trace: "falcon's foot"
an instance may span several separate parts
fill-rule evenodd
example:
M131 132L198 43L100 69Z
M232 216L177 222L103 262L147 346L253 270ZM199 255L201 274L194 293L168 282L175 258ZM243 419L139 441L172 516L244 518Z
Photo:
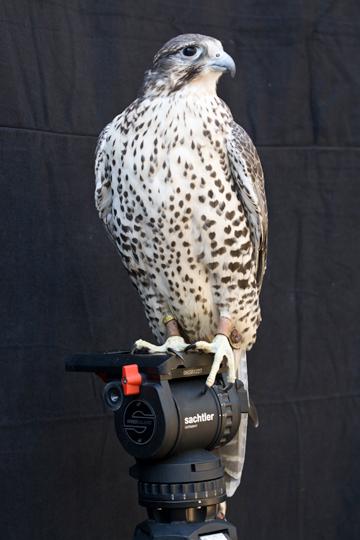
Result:
M236 376L235 362L233 350L227 337L222 334L217 334L214 338L212 342L200 341L195 342L194 347L196 350L214 354L214 358L211 370L206 380L206 384L209 388L213 385L217 374L224 357L227 359L228 370L227 383L234 383Z
M137 340L134 344L134 350L143 350L149 353L158 353L171 351L180 352L184 351L189 345L185 341L182 336L169 336L163 345L156 345L141 339Z

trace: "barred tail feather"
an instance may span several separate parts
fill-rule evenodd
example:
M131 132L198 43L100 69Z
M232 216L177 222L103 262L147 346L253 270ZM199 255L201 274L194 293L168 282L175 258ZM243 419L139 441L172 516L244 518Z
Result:
M229 497L233 496L241 481L242 473L245 457L248 415L244 412L241 416L241 421L239 430L235 438L226 445L216 451L221 458L225 472L226 490L228 498ZM237 366L237 378L242 381L247 391L248 389L247 359L245 351L238 350L234 350L235 361Z

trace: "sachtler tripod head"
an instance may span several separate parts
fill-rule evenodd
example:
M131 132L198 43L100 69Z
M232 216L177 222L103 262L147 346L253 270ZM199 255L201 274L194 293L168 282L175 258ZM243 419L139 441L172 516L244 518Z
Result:
M211 389L204 386L212 364L212 356L195 352L160 354L133 354L128 351L98 354L79 354L66 359L66 370L95 372L105 383L103 395L106 404L114 413L116 433L126 451L136 458L136 464L130 470L130 474L138 479L139 503L147 508L150 519L138 526L134 535L134 540L157 539L211 539L215 533L221 532L224 538L236 539L236 530L228 522L216 519L218 504L226 499L225 483L220 459L208 451L228 443L235 435L239 427L242 413L248 413L250 409L248 394L240 380L231 385L226 385L221 377L226 365L221 365L215 384Z

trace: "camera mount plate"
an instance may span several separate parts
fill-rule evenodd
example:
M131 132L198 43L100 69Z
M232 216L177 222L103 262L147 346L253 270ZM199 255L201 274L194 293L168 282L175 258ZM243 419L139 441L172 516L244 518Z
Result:
M213 360L213 355L192 351L184 353L158 353L154 354L142 353L133 353L130 351L113 351L115 352L93 353L83 353L77 354L67 357L66 362L66 370L78 372L92 372L106 379L121 379L122 367L131 364L137 364L140 372L146 374L148 379L153 381L180 379L203 376L207 376L210 372ZM226 365L223 361L218 372L222 373L226 371Z

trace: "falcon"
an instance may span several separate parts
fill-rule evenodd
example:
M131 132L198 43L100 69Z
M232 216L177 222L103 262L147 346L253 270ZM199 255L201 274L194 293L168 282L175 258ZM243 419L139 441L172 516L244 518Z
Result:
M247 388L246 353L254 343L261 318L259 296L266 265L267 239L267 211L262 168L256 149L244 129L236 124L228 107L217 95L217 81L226 71L235 76L235 64L217 39L197 34L184 34L171 39L155 55L151 68L146 72L140 95L102 131L97 145L95 169L96 180L95 199L96 207L142 300L150 326L158 341L157 345L138 339L134 347L154 352L171 350L184 351L191 343L197 350L214 354L212 368L206 382L207 386L212 386L222 361L226 359L228 369L227 382L232 384L238 376ZM247 415L243 415L239 436L219 451L225 467L228 496L232 495L240 481L244 456Z

